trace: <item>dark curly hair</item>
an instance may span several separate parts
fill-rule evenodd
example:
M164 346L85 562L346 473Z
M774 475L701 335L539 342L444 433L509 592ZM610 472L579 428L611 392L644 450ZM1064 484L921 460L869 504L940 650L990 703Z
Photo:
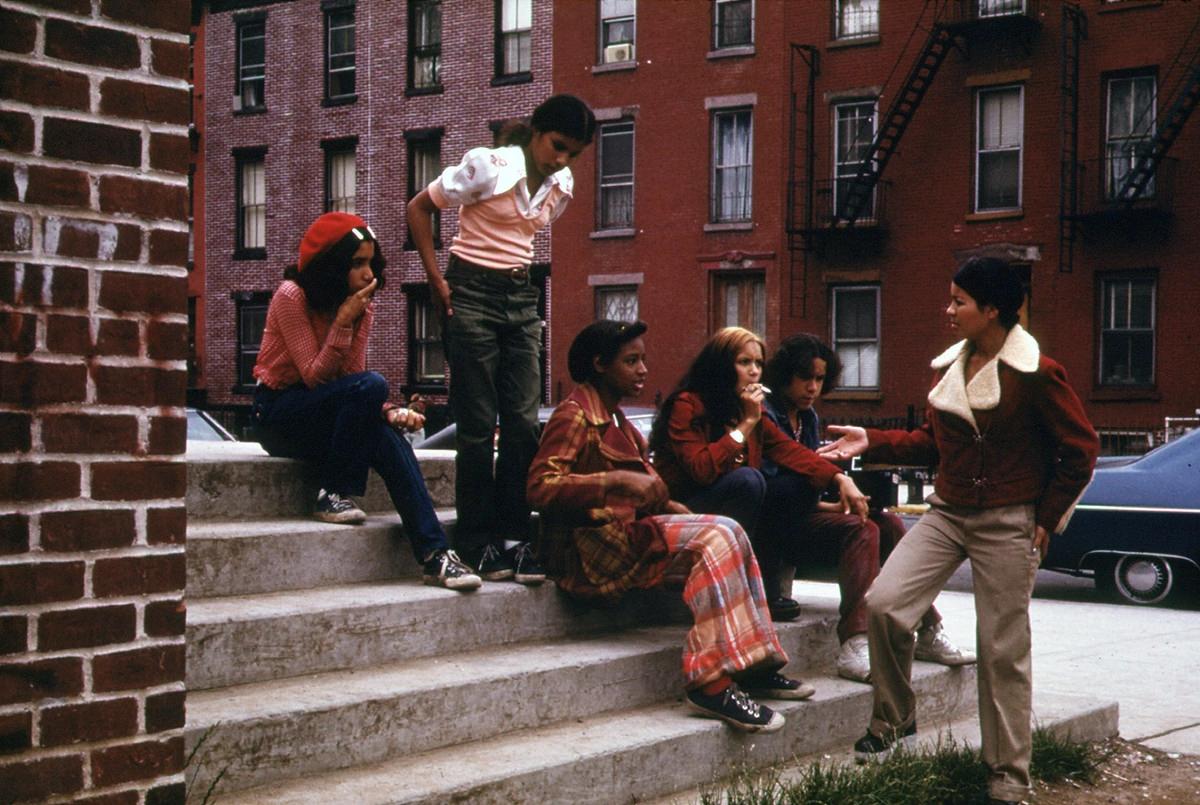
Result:
M346 234L340 241L311 260L302 272L293 263L285 269L284 278L294 281L304 292L308 306L314 310L323 313L333 314L350 293L348 277L354 254L363 242L375 243L375 252L370 264L373 274L377 281L376 293L385 286L385 274L386 260L378 242L368 230L359 228Z
M776 351L765 364L763 377L766 385L776 394L781 394L795 376L808 380L813 376L813 360L820 359L826 363L826 372L820 393L827 394L836 387L842 368L841 360L835 351L813 334L801 333L789 337L780 343Z

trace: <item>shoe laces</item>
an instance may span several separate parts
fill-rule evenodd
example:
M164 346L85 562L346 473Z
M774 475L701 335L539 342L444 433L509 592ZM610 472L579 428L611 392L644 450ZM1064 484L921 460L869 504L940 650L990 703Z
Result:
M728 690L727 696L727 700L732 702L740 709L745 712L753 718L757 719L761 717L761 711L760 706L743 691L735 685L731 685Z
M446 549L440 553L439 559L439 568L442 575L449 576L458 577L470 572L463 562L454 551L450 549Z
M518 565L531 564L536 562L531 545L527 542L521 542L514 547L512 556L514 565Z
M480 554L479 563L481 566L486 563L495 561L500 558L500 552L493 544L489 543L483 547L483 549Z
M337 512L345 511L353 507L353 503L336 492L323 492L324 496L331 510Z

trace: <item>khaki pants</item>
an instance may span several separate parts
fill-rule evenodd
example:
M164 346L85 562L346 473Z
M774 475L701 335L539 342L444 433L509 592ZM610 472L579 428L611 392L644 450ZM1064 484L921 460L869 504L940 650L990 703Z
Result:
M916 702L910 680L914 646L913 629L964 558L971 561L977 619L978 693L983 760L990 769L989 787L992 798L1021 800L1030 794L1029 768L1032 746L1031 723L1031 637L1028 610L1039 557L1032 547L1035 508L1029 503L990 509L948 506L934 495L931 508L899 543L867 594L868 633L874 700L870 731L883 737L914 722Z

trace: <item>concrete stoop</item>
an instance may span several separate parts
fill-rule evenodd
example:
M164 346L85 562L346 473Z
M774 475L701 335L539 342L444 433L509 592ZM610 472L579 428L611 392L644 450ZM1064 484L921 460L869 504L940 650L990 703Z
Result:
M324 525L308 517L315 491L310 475L295 461L267 458L256 446L238 445L189 453L187 752L198 746L187 775L198 798L218 774L217 802L375 803L424 802L627 802L668 795L735 772L842 745L858 737L870 711L871 687L838 679L830 668L836 649L837 600L804 598L804 617L778 630L792 661L787 671L813 681L818 694L809 702L778 703L788 722L778 734L749 736L688 713L681 700L680 652L689 616L676 591L631 594L618 607L592 608L566 598L550 584L529 588L502 581L465 594L425 586L395 514L372 516L364 526ZM914 673L924 725L948 723L975 707L975 671L918 664ZM420 456L439 506L453 503L453 454ZM377 480L362 503L367 511L384 512L390 505Z

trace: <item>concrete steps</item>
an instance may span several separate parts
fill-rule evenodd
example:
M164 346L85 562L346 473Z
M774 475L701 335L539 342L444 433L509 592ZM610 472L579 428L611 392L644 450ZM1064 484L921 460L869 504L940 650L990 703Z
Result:
M852 740L860 734L870 709L871 688L836 678L830 667L836 650L837 599L803 597L804 617L778 630L792 663L787 670L812 681L819 692L809 703L778 703L789 721L780 733L749 737L688 713L681 702L680 650L690 617L676 590L636 593L611 608L590 607L565 597L550 583L531 589L503 581L463 594L425 585L382 486L376 483L361 502L373 515L364 526L327 526L308 516L316 487L298 462L267 458L254 445L189 452L188 689L187 751L199 747L188 771L194 790L201 791L219 774L218 802L366 803L434 801L509 802L618 802L663 796L730 773L738 764L767 764ZM924 724L948 720L974 710L975 671L917 664L916 679ZM453 454L422 455L422 465L439 505L449 506L453 488Z

